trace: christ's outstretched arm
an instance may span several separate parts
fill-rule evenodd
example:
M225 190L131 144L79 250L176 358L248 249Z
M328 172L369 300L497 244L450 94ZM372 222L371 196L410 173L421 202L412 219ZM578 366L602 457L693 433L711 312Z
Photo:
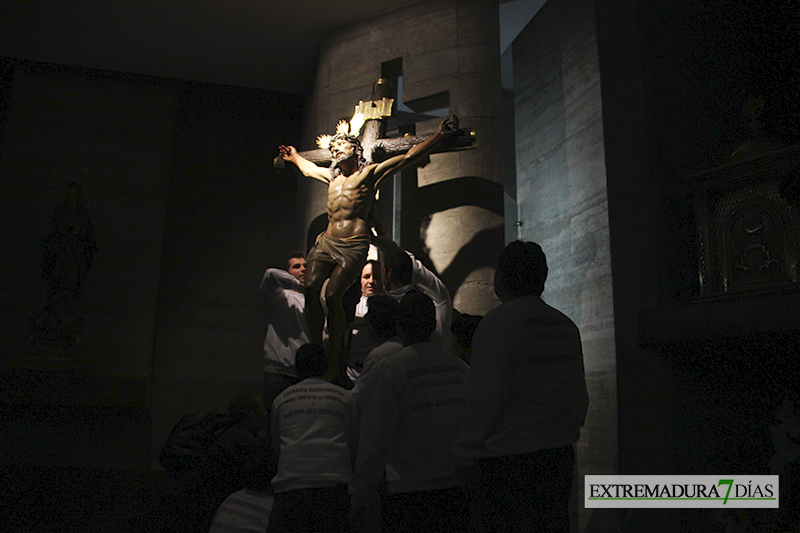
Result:
M320 167L304 158L299 154L294 146L282 145L278 147L278 151L281 158L296 165L302 174L310 178L314 178L327 184L331 182L330 170Z
M379 187L382 181L393 174L411 166L418 165L424 157L426 157L440 141L447 137L457 130L458 124L458 117L454 114L451 118L445 118L440 124L437 132L426 140L414 146L404 154L393 157L377 165L374 172L375 178L375 188Z

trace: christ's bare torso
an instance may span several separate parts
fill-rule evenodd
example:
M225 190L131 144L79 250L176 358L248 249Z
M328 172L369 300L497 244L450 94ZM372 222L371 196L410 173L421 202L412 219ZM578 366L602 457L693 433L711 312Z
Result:
M327 232L329 236L341 239L361 235L369 234L369 226L366 219L374 201L375 192L373 187L374 183L374 164L369 166L349 176L340 175L329 182L327 202L328 226Z

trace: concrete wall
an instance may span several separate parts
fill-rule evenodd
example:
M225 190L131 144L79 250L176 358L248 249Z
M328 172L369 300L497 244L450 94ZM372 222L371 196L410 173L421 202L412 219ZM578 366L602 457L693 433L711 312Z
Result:
M178 418L192 410L221 408L227 413L227 403L234 395L245 390L260 392L263 378L263 342L266 329L266 312L258 288L266 266L283 267L285 255L295 248L284 237L292 228L291 209L295 202L295 181L284 181L272 172L271 163L279 143L291 141L299 129L303 100L297 96L221 86L193 84L183 91L178 105L174 151L165 225L166 229L160 273L153 366L153 425L154 455Z
M352 116L354 104L370 98L372 85L381 75L381 64L402 57L404 100L409 101L448 92L450 112L459 116L461 126L474 128L479 141L477 150L432 155L430 163L422 169L403 178L403 230L400 244L416 254L438 273L450 290L456 310L471 313L483 313L497 303L493 294L491 265L503 247L503 207L499 117L501 102L498 9L496 3L485 0L434 0L391 11L336 33L322 46L315 87L305 128L303 149L312 149L317 134L333 132L337 121ZM299 225L297 240L301 241L312 221L325 212L325 190L323 184L302 179L300 186ZM417 124L417 134L432 133L438 125L439 119Z
M294 183L283 183L270 171L277 144L296 139L304 100L296 96L28 62L4 62L2 143L0 147L3 204L0 252L3 256L2 357L3 382L2 409L14 423L4 428L16 436L3 435L3 462L148 468L173 424L185 413L208 408L226 409L229 398L244 387L260 388L265 315L257 289L266 266L279 265L290 246L283 238L292 220L285 214L294 204ZM84 186L85 204L96 231L97 250L77 309L85 324L79 342L66 348L30 343L29 320L40 315L45 305L46 284L40 266L49 221L60 202L66 183L74 181Z
M3 244L9 305L3 306L3 323L13 326L2 330L5 357L21 357L27 347L28 318L39 314L45 304L45 289L40 264L42 257L41 246L49 231L49 222L64 193L64 186L72 180L83 185L85 205L93 221L98 245L80 306L85 323L80 361L106 375L149 376L168 183L170 174L175 128L174 91L167 86L129 76L102 74L31 63L18 63L15 69L7 106L2 154L4 201Z
M540 243L547 257L550 271L542 299L572 317L581 330L587 382L590 396L589 412L577 448L578 494L582 493L582 475L616 473L618 465L615 326L611 271L611 262L603 121L594 3L589 0L550 0L513 42L515 114L517 159L517 201L520 221L519 238ZM591 513L581 509L580 530L586 527Z

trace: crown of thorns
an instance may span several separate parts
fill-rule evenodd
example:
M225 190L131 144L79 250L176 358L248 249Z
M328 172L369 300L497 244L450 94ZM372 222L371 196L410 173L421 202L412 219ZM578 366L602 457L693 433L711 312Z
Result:
M337 125L336 135L321 135L317 137L317 143L320 148L325 149L329 149L333 141L338 138L344 138L350 141L356 141L362 127L365 121L364 115L360 113L355 113L349 122L345 120L341 120Z

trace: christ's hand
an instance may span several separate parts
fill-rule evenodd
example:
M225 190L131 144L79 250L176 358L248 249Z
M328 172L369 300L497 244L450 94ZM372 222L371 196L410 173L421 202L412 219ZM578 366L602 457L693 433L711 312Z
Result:
M278 146L278 152L281 158L287 161L294 162L296 157L298 153L295 147L290 145L289 146L283 145Z

